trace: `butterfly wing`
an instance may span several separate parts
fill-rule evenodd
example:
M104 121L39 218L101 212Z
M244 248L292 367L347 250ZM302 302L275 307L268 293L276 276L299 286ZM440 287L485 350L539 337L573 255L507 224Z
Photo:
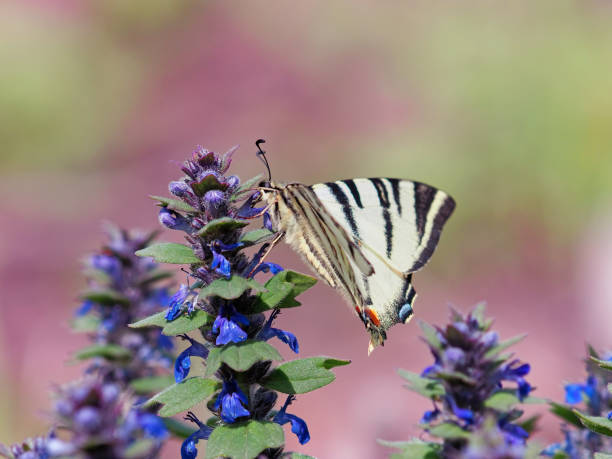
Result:
M455 201L445 193L422 183L388 178L361 178L313 185L311 188L324 208L351 236L374 268L374 274L357 276L357 281L365 299L366 305L374 311L382 332L396 323L408 321L412 313L412 304L416 295L411 283L411 274L424 266L430 258L439 240L442 229L455 207Z

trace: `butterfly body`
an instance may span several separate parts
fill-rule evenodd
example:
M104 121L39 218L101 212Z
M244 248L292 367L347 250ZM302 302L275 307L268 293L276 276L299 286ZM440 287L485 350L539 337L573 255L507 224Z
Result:
M395 324L407 322L412 316L412 307L416 294L411 282L413 273L422 267L431 256L439 239L442 227L454 209L455 203L447 194L425 184L405 180L384 178L351 179L308 186L299 183L279 184L272 182L260 184L261 199L266 202L273 229L283 235L285 239L329 285L339 290L352 305L371 336L370 351L386 339L386 331Z

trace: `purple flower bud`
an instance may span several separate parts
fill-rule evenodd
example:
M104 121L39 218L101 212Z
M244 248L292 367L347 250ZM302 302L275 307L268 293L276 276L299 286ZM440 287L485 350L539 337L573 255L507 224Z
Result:
M481 341L484 346L488 348L489 347L494 347L498 342L498 336L497 332L493 331L488 331L481 337Z
M232 189L236 188L239 185L240 181L239 177L238 177L234 175L227 177L226 181L225 181L229 188Z
M89 433L93 433L97 431L101 427L102 423L102 419L99 410L90 406L85 406L78 411L75 415L74 420L75 426L78 430Z
M55 412L64 417L68 417L72 415L74 407L73 406L68 400L62 399L60 399L56 401L54 406Z
M448 347L444 352L444 360L454 366L460 365L464 363L465 359L465 355L464 351L459 348L455 347Z
M188 184L182 181L171 181L168 188L170 193L178 197L190 196L191 194L190 188Z
M120 390L118 386L114 384L107 384L102 387L101 394L101 399L103 404L111 404L115 403L118 399L120 394Z
M225 201L225 195L222 191L218 190L209 190L204 196L204 201L209 208L219 208Z

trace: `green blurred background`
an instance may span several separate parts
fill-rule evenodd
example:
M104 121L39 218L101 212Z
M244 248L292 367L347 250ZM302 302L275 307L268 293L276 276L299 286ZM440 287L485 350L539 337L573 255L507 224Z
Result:
M127 227L156 228L156 209L146 195L166 193L167 182L178 177L178 165L198 143L217 152L241 143L232 171L244 179L263 171L252 141L264 137L275 180L310 183L357 176L396 176L432 183L453 195L459 204L430 265L416 277L418 317L437 324L447 319L447 303L464 310L485 299L503 337L528 331L529 337L516 348L517 356L531 363L536 396L562 399L562 381L581 379L585 341L609 349L612 294L612 5L607 1L523 0L505 3L473 0L459 3L403 2L198 2L190 0L32 0L0 3L0 190L5 198L0 201L0 442L11 442L45 430L49 388L78 376L83 367L64 364L85 338L69 334L67 323L83 285L78 259L104 242L100 224L105 218ZM299 397L294 411L308 420L313 440L299 448L288 433L290 447L321 457L386 457L375 438L402 439L418 433L417 424L426 403L404 390L395 370L400 367L419 372L430 360L415 323L391 331L389 344L366 359L367 340L361 326L331 289L321 285L305 296L306 307L282 315L282 327L298 332L304 355L326 354L354 360L351 366L338 370L338 381L318 393ZM543 443L560 437L557 420L544 415L538 436ZM283 248L277 258L286 266L307 270L293 253Z

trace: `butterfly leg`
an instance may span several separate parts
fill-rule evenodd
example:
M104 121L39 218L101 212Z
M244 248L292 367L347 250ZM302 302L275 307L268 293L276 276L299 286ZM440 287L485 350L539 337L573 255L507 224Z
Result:
M257 263L250 271L246 277L251 277L258 267L262 264L264 260L270 252L281 239L285 236L285 232L278 232L274 238L271 242L267 243L269 245L265 249L264 253L262 255L259 259Z

